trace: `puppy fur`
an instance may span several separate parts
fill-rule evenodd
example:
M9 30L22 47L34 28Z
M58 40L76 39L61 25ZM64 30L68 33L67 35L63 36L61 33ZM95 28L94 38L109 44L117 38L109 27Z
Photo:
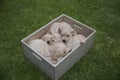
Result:
M78 34L78 37L80 41L80 43L86 43L86 37L84 35L80 34Z
M50 39L51 41L52 35L50 34L45 34L41 39L47 42L47 44L50 44Z
M80 45L80 41L77 35L76 35L72 37L67 41L66 46L70 49L68 50L73 50L76 46Z
M29 45L34 49L41 54L46 57L50 57L49 46L46 42L41 39L34 39L36 40L32 40Z
M84 36L80 34L78 35L76 31L73 29L72 33L72 37L70 37L66 44L66 45L69 49L70 50L74 49L77 45L81 45L81 43L86 43L86 39L85 36Z
M62 32L61 31L67 30L68 32L71 28L71 27L68 23L64 22L55 22L57 23L53 23L50 27L50 30L49 30L51 34L58 33L58 34Z
M57 23L54 23L50 26L50 30L49 30L51 34L57 33L58 35L59 33L60 23L59 22L55 22Z
M65 43L71 38L77 34L75 30L71 28L71 29L68 30L66 29L62 31L61 32L61 40Z
M61 59L59 58L64 57L68 52L68 50L64 43L60 42L61 43L58 43L51 45L50 50L51 56L51 60L56 61L57 63L58 59Z
M81 34L77 34L77 33L73 28L72 35L73 36L79 37L78 38L80 41L80 43L86 43L86 37L85 36Z
M50 45L61 42L60 36L61 38L60 34L56 33L55 33L53 34L52 35L52 36L50 40Z

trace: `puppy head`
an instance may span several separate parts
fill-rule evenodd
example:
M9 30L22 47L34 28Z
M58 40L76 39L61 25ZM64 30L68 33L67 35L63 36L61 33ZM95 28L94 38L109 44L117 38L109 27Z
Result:
M60 36L61 34L61 39L65 44L72 36L72 34L70 30L68 29L61 31Z
M45 34L41 39L47 42L47 44L50 44L50 39L51 41L52 35L50 34Z
M55 33L53 34L52 35L52 36L50 40L50 45L57 43L61 41L60 36L59 34Z
M64 43L60 42L61 43L58 43L51 45L50 49L51 59L51 60L56 61L61 57L64 57L68 52L68 50Z

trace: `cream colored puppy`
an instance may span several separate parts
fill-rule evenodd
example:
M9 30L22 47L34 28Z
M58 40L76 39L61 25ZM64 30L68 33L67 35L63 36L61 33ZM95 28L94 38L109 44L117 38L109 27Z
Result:
M60 32L66 30L70 31L71 29L71 25L67 24L69 23L64 22L60 22Z
M69 39L69 37L73 34L71 34L73 30L71 26L67 23L66 22L62 22L60 23L61 25L60 26L59 33L61 36L61 38Z
M61 42L60 36L61 38L60 34L56 33L55 33L53 34L52 35L52 36L50 40L50 45L51 45Z
M61 21L61 26L60 31L61 39L65 44L67 40L68 41L73 35L72 35L74 31L74 30L68 23L62 22Z
M71 40L71 36L72 37L76 34L75 30L71 28L72 29L66 30L61 31L60 35L61 33L61 39L65 44L70 38Z
M66 30L64 31L68 31L72 28L71 27L68 23L64 22L55 22L57 23L53 23L50 27L50 32L51 34L58 33L58 34L62 32L60 31Z
M77 34L77 33L73 28L72 34L73 38L74 36L78 37L78 38L80 41L80 43L86 43L86 37L85 36L81 34Z
M49 46L46 42L41 39L34 39L36 40L32 40L29 45L34 49L41 54L46 57L50 57Z
M45 34L44 37L43 35L41 39L47 42L47 44L51 44L50 43L52 36L51 34Z
M61 42L59 43L58 43L51 45L50 50L52 63L54 60L55 63L63 57L68 53L68 50L65 44Z
M80 41L77 35L72 37L66 42L66 45L69 50L73 50L76 46L80 45Z
M66 45L69 49L70 50L71 50L78 46L79 45L81 45L81 43L86 43L86 39L85 36L84 36L80 34L76 34L78 33L74 30L73 34L72 32L72 37L70 37L68 41L67 40Z
M53 23L50 27L50 30L49 30L51 34L58 33L59 35L60 29L60 23L59 22L55 22L57 23Z

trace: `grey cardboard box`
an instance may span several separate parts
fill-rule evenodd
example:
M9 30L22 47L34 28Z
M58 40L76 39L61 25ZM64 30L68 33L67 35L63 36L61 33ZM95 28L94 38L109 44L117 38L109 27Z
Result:
M26 57L34 64L39 68L52 79L55 80L57 80L67 71L79 60L83 57L93 45L95 37L96 30L95 30L80 22L64 14L61 15L55 19L39 29L28 36L21 40L22 46ZM59 63L54 64L49 61L44 57L36 51L31 48L28 43L32 40L35 39L41 38L41 36L43 36L48 30L51 24L55 22L62 22L60 21L64 21L70 24L72 27L73 28L79 33L84 35L85 37L86 35L86 43L83 44L76 47L62 59L58 62Z

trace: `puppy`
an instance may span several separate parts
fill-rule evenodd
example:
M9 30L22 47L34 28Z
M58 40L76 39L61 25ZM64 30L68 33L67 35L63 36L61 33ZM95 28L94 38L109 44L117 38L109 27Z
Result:
M60 42L61 43L58 43L51 45L50 50L51 56L51 60L55 62L56 62L66 55L68 52L68 50L64 43Z
M60 30L60 23L58 22L54 23L50 26L49 32L52 34L56 33L59 34Z
M74 49L76 46L81 45L81 43L86 43L86 39L85 36L84 36L80 34L78 35L76 31L74 30L73 30L72 34L72 38L71 36L68 41L67 40L66 45L69 49L70 50Z
M71 29L71 25L67 24L69 23L64 22L60 22L60 32L64 30L70 30Z
M67 42L66 45L69 50L73 50L77 45L80 45L80 41L78 37L77 36L73 36L75 37L71 37Z
M68 23L64 22L55 22L57 23L53 23L50 27L50 32L51 34L58 33L58 34L62 32L61 31L65 30L69 31L71 28L71 27Z
M61 40L65 43L71 38L75 35L76 35L76 31L75 30L71 28L72 29L66 30L68 29L61 31L60 35L61 33Z
M72 35L73 36L79 37L78 38L80 41L80 43L86 43L86 37L85 36L81 34L77 34L77 33L73 28Z
M52 36L50 40L50 45L55 44L59 42L61 42L60 36L61 38L60 34L56 33L55 33L53 34L52 35Z
M45 34L41 39L47 42L48 46L50 43L50 39L51 41L52 35L50 34Z
M31 41L29 45L31 46L29 47L31 47L41 54L46 57L50 57L49 46L46 42L41 39L35 39Z

